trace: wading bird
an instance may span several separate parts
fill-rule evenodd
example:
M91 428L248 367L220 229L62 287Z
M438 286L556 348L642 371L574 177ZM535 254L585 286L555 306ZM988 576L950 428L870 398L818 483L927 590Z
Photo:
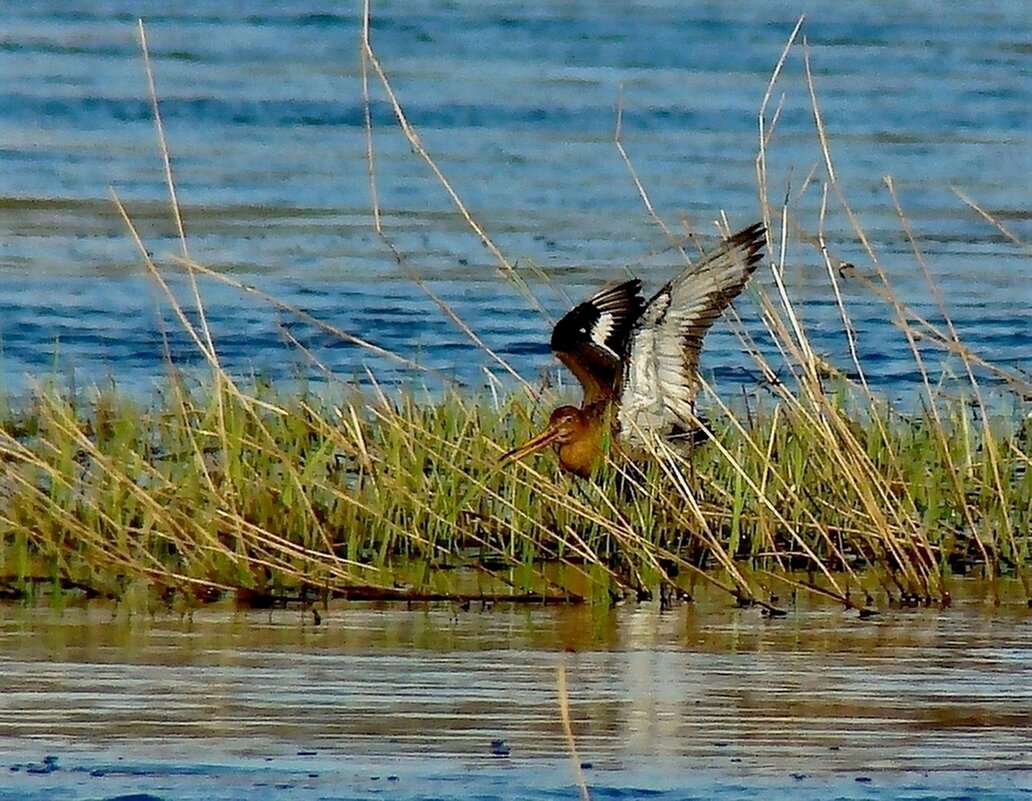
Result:
M608 436L622 449L648 452L656 439L663 439L674 446L693 441L699 356L706 332L747 283L761 260L765 229L758 223L733 235L711 253L676 276L645 303L641 294L641 282L637 278L602 290L569 311L554 327L550 345L557 358L570 369L583 388L582 406L560 406L552 412L548 426L540 434L502 456L503 463L518 459L553 444L562 469L587 478L596 464L602 460Z

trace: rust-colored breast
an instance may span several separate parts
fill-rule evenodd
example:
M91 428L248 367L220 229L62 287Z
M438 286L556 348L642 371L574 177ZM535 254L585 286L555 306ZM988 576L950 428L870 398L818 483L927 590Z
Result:
M589 477L594 466L602 457L602 451L600 443L597 438L585 438L562 445L559 449L558 454L560 463L564 469L585 478Z
M608 423L608 417L605 413L606 404L602 403L586 409L582 424L577 428L576 435L557 449L560 463L563 468L582 477L589 477L594 466L604 458L602 436L604 428Z

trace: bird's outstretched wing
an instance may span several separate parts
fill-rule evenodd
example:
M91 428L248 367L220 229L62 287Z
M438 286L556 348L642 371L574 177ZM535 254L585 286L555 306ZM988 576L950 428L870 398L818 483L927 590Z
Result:
M605 288L570 310L554 327L551 339L551 348L559 359L571 370L582 386L584 394L584 407L615 395L615 386L620 374L622 355L625 351L630 330L644 309L640 280L635 279Z
M724 241L720 247L675 277L651 299L631 331L617 391L619 402L618 420L621 439L633 445L644 444L651 436L668 437L691 428L700 351L705 335L713 323L742 290L762 258L765 230L763 224L755 224Z

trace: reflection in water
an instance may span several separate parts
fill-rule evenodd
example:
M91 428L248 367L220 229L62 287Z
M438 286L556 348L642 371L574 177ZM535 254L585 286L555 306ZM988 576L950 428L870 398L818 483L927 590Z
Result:
M951 610L905 610L867 621L827 608L798 608L787 619L774 621L718 603L682 607L665 615L649 605L608 610L561 608L456 612L443 606L410 611L355 604L331 605L318 629L298 612L200 611L192 619L128 617L108 609L3 609L0 632L0 753L10 753L7 781L29 782L28 761L48 753L84 767L112 757L140 765L171 755L187 766L271 758L278 769L289 770L301 751L310 771L366 770L387 760L428 781L445 766L491 763L492 740L505 740L510 780L530 793L547 775L562 788L571 782L556 705L555 670L559 660L566 661L574 726L581 758L591 762L590 783L663 789L734 780L756 787L763 776L792 781L851 782L857 774L896 784L912 771L1000 772L995 787L1003 793L1032 768L1032 633L1024 606L990 610L962 597Z

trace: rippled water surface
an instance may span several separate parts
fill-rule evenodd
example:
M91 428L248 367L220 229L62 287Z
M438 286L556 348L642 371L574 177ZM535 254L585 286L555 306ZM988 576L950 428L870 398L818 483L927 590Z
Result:
M135 616L105 608L50 610L0 609L0 799L101 799L145 793L157 799L498 798L577 798L573 769L557 706L557 668L564 663L576 746L593 798L1016 799L1032 797L1032 630L1025 606L1007 604L996 610L962 593L952 610L899 610L867 622L835 610L801 606L779 621L717 601L661 612L650 605L607 610L561 609L458 611L443 607L400 609L347 604L330 607L318 628L302 612L199 611L191 618Z
M111 186L125 202L149 250L167 267L177 250L134 21L143 15L192 257L297 305L338 327L477 387L500 368L455 327L374 235L365 151L356 10L328 13L296 0L248 9L221 3L5 3L0 8L0 369L3 389L24 389L27 374L101 382L106 375L143 389L165 373L166 346L177 364L200 363L190 341L144 274L142 259L109 197ZM757 219L757 114L771 73L802 8L798 3L734 4L658 0L637 5L474 2L373 3L373 42L422 141L505 256L519 268L553 319L572 297L631 268L656 287L678 264L643 206L613 143L616 100L622 96L624 142L657 211L679 230L679 219L708 234L722 209L735 227ZM1027 253L964 205L951 189L958 186L1016 235L1029 241L1030 57L1026 3L995 3L873 3L840 3L812 12L803 29L839 178L882 263L905 299L926 315L937 315L882 179L890 175L963 336L978 350L1006 365L1028 369L1032 306ZM378 192L387 233L415 270L503 357L529 378L548 365L548 321L506 279L397 129L382 88L373 87ZM236 290L205 280L202 290L221 356L230 370L281 378L310 374L311 362L284 344L289 332L335 373L349 379L371 366L384 381L413 375ZM788 191L799 221L814 228L824 170L799 46L791 53L770 105L783 104L769 152L769 186L776 203ZM875 382L900 391L916 378L904 338L889 328L890 308L848 288L862 356ZM789 272L817 349L846 366L848 353L822 267L807 249L792 247ZM710 339L705 367L721 381L750 382L736 340L723 328ZM869 267L833 194L826 226L836 256ZM738 307L758 334L755 304L746 298Z

